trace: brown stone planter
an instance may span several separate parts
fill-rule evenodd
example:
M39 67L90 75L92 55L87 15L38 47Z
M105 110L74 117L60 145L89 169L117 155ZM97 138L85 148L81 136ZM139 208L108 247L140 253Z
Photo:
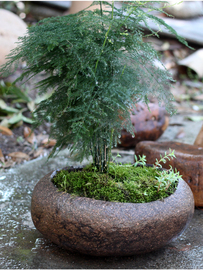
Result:
M35 187L32 198L31 212L33 221L37 229L47 238L56 244L69 250L96 256L123 256L149 252L159 248L166 244L181 233L192 216L194 211L194 204L192 192L187 184L182 180L179 181L178 187L174 194L163 200L156 201L149 203L123 203L109 202L82 197L74 197L67 193L59 192L51 181L51 173L41 179Z

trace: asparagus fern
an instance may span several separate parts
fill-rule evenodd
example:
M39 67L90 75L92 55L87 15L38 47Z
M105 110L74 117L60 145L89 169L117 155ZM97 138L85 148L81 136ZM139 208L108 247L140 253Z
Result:
M152 15L149 10L156 10L149 2L135 1L127 5L123 4L121 9L114 7L114 3L104 2L94 2L95 11L84 10L76 14L45 19L28 29L27 34L19 39L19 45L8 55L8 61L0 70L3 74L13 71L20 61L26 61L26 66L18 80L28 79L42 72L47 74L46 78L40 81L36 86L42 94L52 89L53 93L49 98L41 102L34 113L35 126L41 125L45 120L52 123L50 136L56 139L57 143L51 155L54 155L64 147L68 147L78 160L82 161L86 157L92 156L95 166L102 172L107 170L109 162L109 155L112 146L116 145L122 129L133 132L130 117L130 110L139 100L148 103L148 95L156 96L161 104L164 103L169 112L173 112L172 101L173 97L166 86L173 81L167 70L155 67L155 60L160 58L151 45L143 41L144 33L141 23L148 25L148 19L152 20L156 23L165 27L174 34L182 43L187 44L177 33L162 20ZM104 4L110 9L102 9ZM148 27L152 34L156 34L153 30Z

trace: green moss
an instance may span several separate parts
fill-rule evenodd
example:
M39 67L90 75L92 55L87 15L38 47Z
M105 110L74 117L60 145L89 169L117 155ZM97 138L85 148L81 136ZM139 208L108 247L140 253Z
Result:
M18 249L18 254L27 256L31 254L31 250L29 249Z
M59 190L78 196L92 198L99 200L122 202L141 203L149 202L167 197L173 193L174 193L177 183L172 185L166 190L162 190L158 191L157 186L157 181L155 177L158 176L158 172L151 167L135 167L131 164L119 165L112 163L110 163L108 174L99 172L92 166L87 166L81 171L76 171L70 172L66 170L63 170L57 173L52 180Z

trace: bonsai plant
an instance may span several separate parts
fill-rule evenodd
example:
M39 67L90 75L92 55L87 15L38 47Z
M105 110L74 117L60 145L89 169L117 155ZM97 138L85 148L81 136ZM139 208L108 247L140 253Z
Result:
M183 44L188 45L176 32L161 19L152 15L149 11L158 9L148 2L135 1L128 4L123 4L121 9L116 8L113 2L96 2L91 5L98 5L94 11L84 10L76 14L45 19L34 26L29 28L26 36L20 38L18 47L12 51L8 57L8 61L1 69L1 73L11 72L21 61L25 61L26 65L21 76L17 80L28 79L42 72L46 72L46 77L37 84L41 94L53 89L52 95L47 99L41 102L33 114L36 127L46 121L52 124L50 137L55 138L57 142L50 156L54 156L64 147L68 147L76 160L81 161L85 158L92 157L92 164L86 168L68 168L68 175L63 171L51 173L43 178L37 185L33 193L32 204L32 215L35 225L43 234L54 242L69 249L93 255L126 255L153 250L165 244L182 231L194 211L193 198L190 190L182 180L178 181L179 175L170 170L170 175L175 176L175 181L166 181L166 174L162 180L156 175L161 182L154 184L159 195L158 199L165 197L164 202L158 201L143 204L118 201L117 197L113 197L113 202L104 201L104 196L99 199L94 195L96 188L102 190L101 182L105 186L115 186L119 193L123 190L123 183L120 177L116 184L108 177L113 174L113 179L117 178L118 171L134 171L138 167L130 164L118 166L111 163L111 148L117 144L123 128L133 133L130 117L130 111L138 101L144 101L147 105L149 95L157 96L160 104L165 104L166 108L170 113L174 112L172 104L173 97L166 86L170 84L173 80L166 69L157 68L154 61L159 58L157 53L149 43L143 42L144 33L140 23L148 24L146 20L150 19L166 28L175 35ZM93 198L89 198L85 191L83 197L73 194L59 192L53 182L60 188L62 178L64 189L69 192L71 174L77 175L74 181L84 192L84 186L93 185ZM97 179L97 184L89 181L90 176ZM136 162L145 165L143 156ZM152 35L158 34L148 27ZM164 158L174 157L172 152ZM102 9L105 4L109 9ZM159 211L162 217L159 224L160 216ZM77 172L82 172L78 177ZM173 221L170 225L169 219Z

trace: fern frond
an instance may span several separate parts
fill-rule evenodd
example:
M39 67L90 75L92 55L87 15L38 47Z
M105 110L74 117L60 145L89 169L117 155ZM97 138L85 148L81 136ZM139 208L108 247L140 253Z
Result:
M94 11L84 10L76 14L59 17L46 18L27 30L27 34L19 39L18 45L8 56L8 61L0 70L2 74L13 72L21 60L25 61L26 65L18 81L28 79L42 72L46 73L46 77L36 85L42 95L51 89L53 93L48 99L41 102L34 113L35 126L40 125L44 122L48 121L52 124L50 136L58 141L53 151L52 155L64 147L68 147L79 160L92 155L94 162L101 170L105 170L108 154L112 146L117 143L120 133L123 128L133 132L133 128L130 119L130 110L137 102L142 100L147 103L150 95L156 96L161 104L164 103L169 112L174 112L172 103L173 97L166 86L173 82L168 70L157 68L154 63L156 58L159 62L159 56L150 44L143 42L144 33L142 23L146 25L152 34L157 34L148 26L148 20L152 20L159 25L165 27L177 37L179 41L186 45L186 41L179 36L176 32L161 19L147 12L142 8L154 9L148 2L136 1L128 5L124 5L121 9L115 8L111 2L101 2L111 9L103 9L100 2L92 3L97 7Z

